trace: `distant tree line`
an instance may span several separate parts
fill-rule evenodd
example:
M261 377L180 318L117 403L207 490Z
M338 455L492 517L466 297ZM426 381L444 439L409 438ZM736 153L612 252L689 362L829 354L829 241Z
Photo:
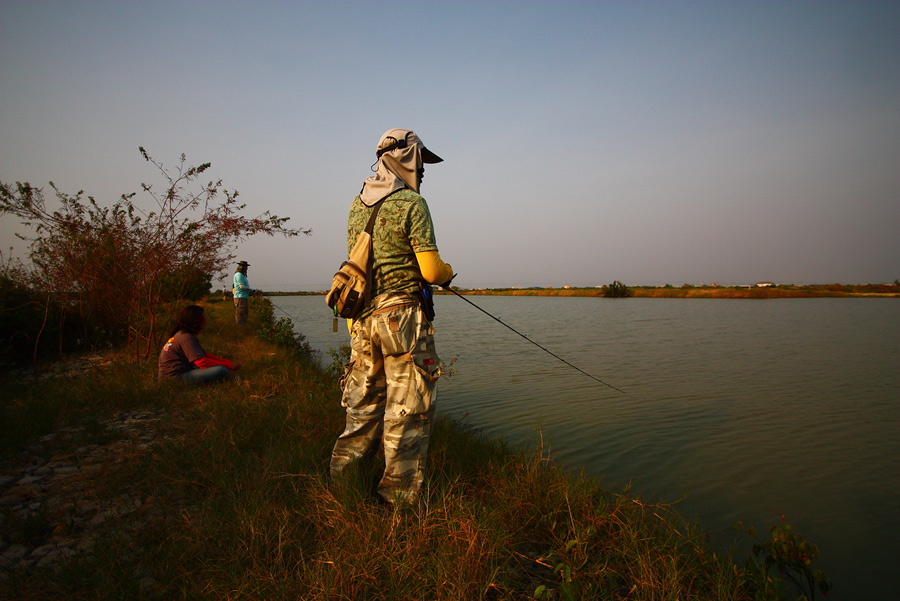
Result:
M0 366L34 361L43 356L106 345L133 344L137 355L150 356L159 342L158 317L163 307L178 300L197 300L210 291L212 278L226 276L238 242L254 234L293 236L310 233L309 229L292 229L285 226L289 218L264 213L254 218L242 215L246 205L237 203L238 192L225 189L221 179L204 184L199 180L212 164L189 166L183 153L177 166L171 169L154 160L142 147L138 150L145 161L155 166L165 184L160 190L142 182L141 189L152 209L146 212L135 201L136 193L124 194L111 206L103 206L82 191L72 195L62 192L50 181L53 194L49 202L43 191L27 182L9 185L0 181L0 214L16 216L30 231L30 236L18 236L28 241L30 265L0 255L0 339L5 350L0 352Z

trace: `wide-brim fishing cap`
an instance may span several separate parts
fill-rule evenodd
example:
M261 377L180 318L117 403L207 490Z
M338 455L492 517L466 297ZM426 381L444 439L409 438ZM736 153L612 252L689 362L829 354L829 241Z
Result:
M443 162L442 158L425 147L421 140L413 131L400 128L395 128L383 133L376 148L377 166L375 174L365 180L360 196L363 203L370 206L399 189L408 188L418 193L419 187L418 170L426 163L434 163Z

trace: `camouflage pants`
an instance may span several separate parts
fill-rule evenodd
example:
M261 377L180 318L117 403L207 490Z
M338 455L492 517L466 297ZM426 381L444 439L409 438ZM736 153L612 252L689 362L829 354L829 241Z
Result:
M330 469L332 478L338 477L343 469L374 450L383 437L385 468L377 493L388 501L409 501L416 497L424 481L424 472L436 396L436 384L441 366L434 344L434 331L415 298L405 293L386 293L373 300L373 314L353 323L351 343L351 361L343 387L342 404L346 409L346 427L333 448Z

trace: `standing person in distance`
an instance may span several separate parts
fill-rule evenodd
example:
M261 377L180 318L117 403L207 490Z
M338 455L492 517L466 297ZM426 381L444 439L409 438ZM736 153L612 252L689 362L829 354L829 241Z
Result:
M353 247L360 232L364 230L375 205L382 201L372 234L372 300L349 325L351 330L351 363L342 392L342 404L346 409L346 424L334 447L330 465L331 476L335 480L350 465L371 452L382 440L386 466L376 492L387 502L412 502L423 485L429 439L435 407L436 385L442 365L435 349L430 283L449 287L454 274L451 267L440 259L428 205L419 192L425 164L442 162L441 158L428 150L413 131L393 128L382 136L376 149L377 165L374 176L365 179L361 192L352 202L348 222L348 251Z
M247 270L250 264L245 261L240 261L233 279L233 294L235 310L235 320L238 325L246 325L249 312L249 296L254 292L249 286L249 282L247 276Z

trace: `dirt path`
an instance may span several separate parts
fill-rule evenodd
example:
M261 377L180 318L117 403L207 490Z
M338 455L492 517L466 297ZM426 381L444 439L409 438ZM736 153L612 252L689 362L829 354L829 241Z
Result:
M118 482L112 488L109 483L124 464L151 452L154 444L168 438L157 434L157 424L163 416L162 410L143 411L134 410L117 413L111 417L85 426L60 430L32 442L18 455L5 457L0 464L0 568L0 580L7 580L12 572L51 569L65 558L92 555L97 541L111 532L122 534L148 521L166 519L153 496L138 491L136 486ZM142 588L153 586L152 577L137 574ZM186 504L186 499L179 499L179 504Z

